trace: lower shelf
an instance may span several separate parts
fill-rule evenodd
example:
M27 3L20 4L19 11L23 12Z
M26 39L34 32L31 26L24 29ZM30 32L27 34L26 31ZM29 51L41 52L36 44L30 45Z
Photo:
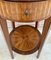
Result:
M40 40L41 35L39 31L35 28L31 26L27 25L24 25L20 26L14 29L10 34L11 42L10 40L12 48L15 52L22 54L30 54L38 50L39 46L41 41Z

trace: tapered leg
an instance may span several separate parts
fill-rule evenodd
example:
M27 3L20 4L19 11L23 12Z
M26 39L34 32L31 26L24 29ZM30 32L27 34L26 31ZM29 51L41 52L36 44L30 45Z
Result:
M49 18L45 20L43 29L41 39L40 37L41 42L38 53L37 58L38 58L41 52L43 45L45 41L45 39L47 35L50 25L51 18Z
M14 58L11 46L10 41L10 39L7 27L6 20L3 20L1 17L0 20L1 27L3 31L3 33L5 37L9 50L12 58Z
M38 26L38 22L35 23L35 28L37 29Z
M12 26L14 30L15 28L15 22L12 22Z

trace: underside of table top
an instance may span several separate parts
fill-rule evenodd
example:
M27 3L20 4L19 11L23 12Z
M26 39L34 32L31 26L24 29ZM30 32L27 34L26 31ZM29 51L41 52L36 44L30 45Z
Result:
M35 2L44 1L48 1L46 0L4 0L2 1L6 1L17 2Z

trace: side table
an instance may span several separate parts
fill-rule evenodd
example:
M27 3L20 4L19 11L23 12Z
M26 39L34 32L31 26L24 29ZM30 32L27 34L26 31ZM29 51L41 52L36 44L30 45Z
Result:
M50 28L51 18L51 1L47 0L4 0L6 1L2 0L0 2L0 23L5 37L9 50L12 58L14 58L14 56L12 50L14 50L16 52L23 54L29 54L34 52L38 50L37 59L39 56L41 51L46 37L48 32L49 26ZM23 25L16 28L15 27L15 22L36 22L35 27L34 27L27 25ZM42 20L44 19L45 20L43 30L41 35L37 28L38 26L38 22ZM12 21L13 28L13 32L12 30L10 34L9 34L7 25L6 21L7 19L11 21Z

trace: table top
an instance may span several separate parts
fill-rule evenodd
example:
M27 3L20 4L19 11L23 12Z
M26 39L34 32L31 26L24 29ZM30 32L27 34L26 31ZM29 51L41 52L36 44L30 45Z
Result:
M6 2L6 0L0 0L1 2L0 2L0 16L6 20L17 21L17 22L32 22L32 21L35 21L36 22L37 21L43 20L49 18L51 16L51 0L44 0L44 1L42 0L40 1L40 0L36 0L36 2L33 2L33 3L26 3L29 2L29 1L32 2L32 1L35 1L35 0L24 0L25 3L22 3L23 0L17 0L19 2L21 1L21 3L17 3L17 2ZM7 1L11 1L11 0L7 0ZM4 1L3 3L2 1ZM27 2L25 2L25 1L27 1ZM38 1L39 1L39 2Z
M44 1L48 1L46 0L5 0L3 1L7 1L18 2L35 2Z

